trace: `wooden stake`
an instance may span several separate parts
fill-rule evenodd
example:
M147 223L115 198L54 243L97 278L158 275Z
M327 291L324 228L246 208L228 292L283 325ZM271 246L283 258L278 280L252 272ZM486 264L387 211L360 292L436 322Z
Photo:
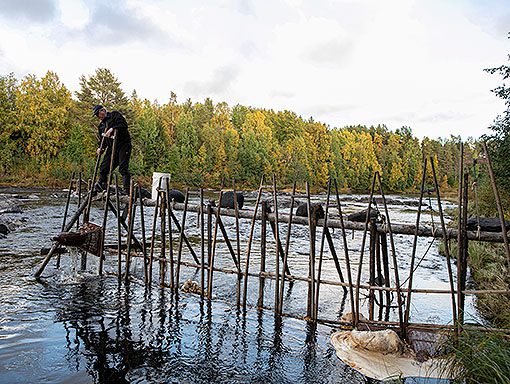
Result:
M262 212L261 235L261 260L260 264L259 285L259 289L258 300L257 304L258 308L262 308L264 304L264 294L265 278L263 274L265 273L266 258L266 254L267 224L267 215L268 207L266 201L262 201L261 214Z
M264 179L262 175L253 214L251 221L250 231L248 241L246 248L246 260L244 277L243 286L243 294L242 305L243 309L246 309L247 295L247 287L251 249L256 218L257 212L261 197L262 193L262 190Z
M419 203L418 208L416 220L416 230L414 235L413 242L408 281L407 296L404 319L404 325L406 329L409 323L410 312L411 304L411 293L413 280L415 259L416 259L416 251L418 236L418 228L419 226L422 207L422 203L425 189L425 182L427 170L427 158L425 158L422 173L422 178L421 182Z
M176 292L178 291L180 282L180 270L182 251L183 240L185 236L184 231L186 220L188 202L189 194L189 190L190 189L186 188L185 195L185 208L183 212L181 229L180 234L179 240L179 244L177 260L176 273L175 284L175 288Z
M430 159L437 199L438 208L443 236L443 242L444 244L447 263L447 267L449 278L451 294L452 314L453 324L457 324L457 309L455 295L455 286L451 264L451 258L449 246L449 242L446 233L447 233L446 228L442 207L440 195L439 185L437 179L434 162L432 156Z
M342 210L340 201L339 196L338 188L336 178L334 181L337 206L339 213L341 230L343 242L347 273L351 306L351 311L353 319L353 325L356 326L356 320L357 318L356 313L356 308L354 300L354 293L353 288L352 273L350 264L350 260L348 250L347 237L345 231L345 227L344 223Z

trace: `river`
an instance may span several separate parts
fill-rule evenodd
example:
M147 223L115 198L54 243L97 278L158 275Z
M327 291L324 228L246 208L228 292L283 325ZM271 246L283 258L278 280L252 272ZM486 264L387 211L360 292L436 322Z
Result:
M150 290L143 283L142 263L139 259L132 265L133 279L129 284L120 283L115 275L117 261L114 253L107 255L104 276L97 276L97 257L90 256L86 272L78 269L78 255L74 252L62 255L61 267L56 270L54 260L48 265L41 280L34 279L33 274L42 261L41 248L51 245L51 237L60 232L66 193L62 190L32 189L1 189L0 194L15 196L24 212L7 216L18 222L18 227L0 240L0 383L245 383L365 383L372 382L340 361L329 341L333 327L324 325L315 326L293 317L275 317L271 310L257 311L258 279L250 278L246 314L236 307L235 275L215 273L212 302L208 302L193 294L171 295L168 289L160 289L156 282ZM448 289L449 285L444 258L438 254L436 242L424 238L418 240L417 257L423 260L416 271L414 287ZM449 295L415 294L413 298L411 321L445 324L452 322ZM319 317L336 320L351 307L340 286L321 286ZM292 232L289 266L292 274L306 276L308 264L308 228L295 226ZM306 282L286 284L284 311L296 317L306 315ZM415 223L416 207L408 197L392 196L399 204L390 205L391 222ZM396 236L397 259L402 277L408 275L412 236ZM354 276L358 261L362 234L348 232L348 238ZM235 269L224 243L219 241L215 265ZM199 234L196 214L189 214L186 233L195 245ZM332 259L326 251L323 274L324 279L339 280ZM256 229L252 256L255 273L260 262L260 230ZM350 197L343 204L346 213L366 208L366 204ZM241 251L245 249L250 225L249 220L241 220ZM199 281L200 273L194 268L183 268L181 282L188 278ZM271 306L274 298L274 283L266 281L265 304ZM469 298L467 302L467 321L481 321ZM274 266L275 243L268 244L267 270ZM235 239L235 219L223 218L230 238ZM110 217L107 243L116 242L114 220ZM100 224L103 212L98 206L92 211L91 220ZM146 229L150 232L153 208L146 208ZM253 206L255 195L249 194L245 202L245 209ZM333 237L335 244L341 244L341 230L334 230ZM424 214L423 225L439 219ZM285 237L286 225L280 224L281 238ZM193 261L184 248L183 260ZM158 265L154 264L154 280L158 279ZM325 195L314 196L314 201L324 201ZM136 235L140 235L140 223L138 218ZM397 316L392 309L391 320ZM343 256L340 246L336 251ZM176 211L179 221L182 213Z

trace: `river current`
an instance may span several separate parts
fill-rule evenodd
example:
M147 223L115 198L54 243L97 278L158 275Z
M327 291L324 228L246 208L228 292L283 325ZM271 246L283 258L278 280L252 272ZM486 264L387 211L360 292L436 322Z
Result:
M132 265L133 280L129 283L119 282L116 276L117 260L114 252L106 256L104 276L97 276L97 257L89 255L87 270L80 270L76 250L62 255L60 269L56 268L54 259L49 263L39 281L32 277L43 259L40 249L51 245L51 237L60 232L66 193L62 190L2 189L0 193L15 198L24 212L7 215L17 223L17 229L0 239L0 383L334 383L365 383L372 382L338 359L329 340L334 327L320 324L316 326L299 319L306 314L307 283L297 281L285 284L284 311L292 316L277 317L271 310L257 310L258 278L249 278L246 313L236 307L236 275L215 272L212 301L208 301L195 294L181 293L177 296L158 286L158 265L154 263L154 285L148 289L143 282L143 264L139 258ZM448 289L449 285L444 258L438 254L437 242L424 238L418 240L417 257L421 262L415 274L413 287ZM451 323L451 307L449 295L414 294L412 303L411 321L441 324ZM295 225L292 231L289 267L293 275L307 275L309 246L308 228ZM351 307L341 287L322 285L320 293L319 318L336 320ZM414 198L391 196L400 203L389 206L392 223L415 223L417 209ZM408 272L413 236L394 236L400 272L405 279ZM347 233L354 277L358 265L362 233ZM235 269L230 253L220 237L214 265ZM199 251L197 215L189 213L185 233ZM329 251L325 250L322 279L339 280ZM260 261L260 228L256 226L252 251L253 272L257 272ZM351 196L343 202L344 213L365 209L368 205ZM250 220L240 220L240 247L242 256L248 239ZM273 306L275 283L267 279L264 292L265 305ZM180 282L189 278L199 282L200 272L193 268L182 268ZM235 249L235 219L224 217L224 223ZM274 269L275 244L269 240L266 270ZM343 259L341 230L335 230L332 234L339 257ZM116 242L115 220L111 217L108 225L107 244ZM468 297L467 304L467 320L481 321ZM149 236L154 208L145 208L146 228ZM99 206L94 207L90 220L100 224L103 213ZM422 224L439 223L437 216L423 214ZM244 209L252 209L256 195L248 194ZM286 225L280 223L280 238L285 239ZM193 261L184 245L183 260ZM140 236L140 222L137 218L135 235ZM314 196L314 201L325 201L325 195ZM322 236L318 230L317 251ZM393 308L390 319L397 319ZM74 209L77 203L74 197L71 204ZM183 213L176 212L179 221ZM179 238L175 227L174 239ZM191 202L197 203L196 195ZM281 213L289 212L283 207Z

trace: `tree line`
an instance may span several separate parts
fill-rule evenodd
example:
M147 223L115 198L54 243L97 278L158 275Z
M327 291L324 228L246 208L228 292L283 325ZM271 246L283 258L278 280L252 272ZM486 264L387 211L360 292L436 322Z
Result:
M224 179L228 185L232 179L247 187L257 186L263 174L270 178L274 173L280 185L309 182L312 187L324 188L330 176L335 178L342 189L354 191L370 190L373 172L380 171L386 191L412 191L419 188L424 157L433 158L442 189L456 187L458 179L458 164L460 137L417 139L410 128L405 126L393 131L384 125L364 126L330 127L311 118L305 119L291 111L277 111L240 105L230 106L224 102L214 103L209 97L202 102L193 102L189 99L182 103L177 103L177 97L172 91L166 104L140 99L134 90L129 97L125 94L118 79L109 69L98 68L93 75L80 77L80 89L73 95L60 80L56 73L49 71L41 79L31 74L19 80L12 74L0 76L0 174L5 181L27 178L35 182L68 180L72 172L81 170L91 175L95 160L97 119L91 116L91 107L96 104L121 111L128 121L133 144L133 149L130 167L134 175L149 177L154 171L171 173L172 180L194 186L218 187ZM477 156L478 146L473 139L464 144L469 156Z

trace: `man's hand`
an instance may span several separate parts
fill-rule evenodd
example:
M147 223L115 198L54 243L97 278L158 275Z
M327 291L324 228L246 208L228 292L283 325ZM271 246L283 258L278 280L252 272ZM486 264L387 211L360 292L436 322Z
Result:
M96 154L99 156L103 151L101 148L99 148L96 150Z
M103 134L104 137L108 137L109 138L113 136L114 129L112 128L109 129L104 133Z

